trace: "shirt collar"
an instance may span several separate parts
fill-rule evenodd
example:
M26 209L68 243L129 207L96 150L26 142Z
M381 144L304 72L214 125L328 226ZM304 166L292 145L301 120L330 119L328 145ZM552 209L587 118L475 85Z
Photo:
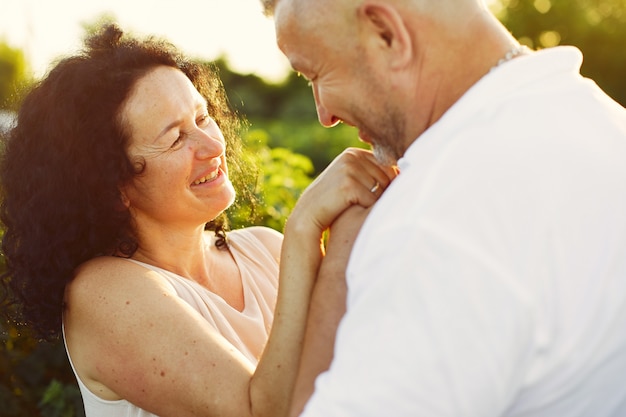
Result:
M486 74L459 99L436 123L431 126L410 145L403 157L398 160L398 167L401 173L416 165L420 166L424 163L429 163L422 158L429 154L428 149L441 146L440 141L450 137L449 133L465 125L468 120L475 118L478 113L501 101L511 94L518 92L527 85L554 74L562 73L566 71L574 71L578 73L582 64L583 56L578 48L571 46L558 46L537 51L527 55L522 55L495 68ZM436 137L437 141L432 140Z

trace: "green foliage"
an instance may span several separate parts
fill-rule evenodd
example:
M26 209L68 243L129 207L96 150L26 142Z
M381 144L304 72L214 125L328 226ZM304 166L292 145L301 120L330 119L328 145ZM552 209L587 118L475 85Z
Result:
M626 107L626 56L623 52L626 44L626 0L502 0L494 6L498 11L499 18L511 31L514 36L530 47L541 48L559 45L575 45L583 52L584 58L581 73L596 81L598 85L617 101Z
M23 52L19 49L15 49L0 39L0 109L16 110L15 109L20 99L20 94L22 89L32 81L27 75L29 69Z
M41 410L42 417L71 417L84 416L80 391L76 386L64 384L54 379L48 386L39 405Z
M369 146L359 140L355 128L342 124L330 129L322 127L316 119L308 120L278 119L252 121L252 126L265 130L269 137L268 142L269 148L282 147L287 148L295 152L309 157L313 163L314 167L313 175L317 176L332 160L347 147L365 147Z
M253 74L244 75L233 72L229 69L225 60L222 58L212 62L217 68L224 85L231 104L237 111L251 119L288 120L316 120L317 116L311 90L308 85L306 80L294 73L290 74L283 82L276 84L269 83Z
M259 202L254 206L241 202L228 212L230 222L233 228L244 227L253 224L265 225L279 231L283 230L285 221L300 195L313 179L311 175L314 170L312 162L308 157L280 147L271 148L267 146L269 137L266 131L258 129L248 131L244 138L246 145L244 157L251 159L254 165L260 167L257 181L252 186L253 193Z
M24 416L41 417L79 417L84 416L82 402L75 379L68 362L63 345L60 341L53 343L35 341L26 331L22 332L13 324L4 323L0 325L0 398L0 417L20 417ZM0 298L4 294L0 288Z
M282 231L286 220L300 195L311 182L309 175L313 170L313 166L309 158L303 155L296 154L285 148L265 148L259 153L259 157L263 163L264 168L261 204L263 208L261 223L277 230Z
M60 340L53 343L39 342L29 335L28 330L14 323L0 323L0 405L0 417L20 417L24 416L41 417L84 417L81 397L64 349L64 346ZM0 284L0 308L12 310L15 306L5 302L5 287ZM0 269L5 270L3 261Z

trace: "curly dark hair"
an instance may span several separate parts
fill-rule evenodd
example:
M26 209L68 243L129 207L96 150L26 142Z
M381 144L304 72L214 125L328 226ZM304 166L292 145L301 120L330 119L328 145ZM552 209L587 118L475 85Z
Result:
M1 199L0 218L5 227L2 248L6 264L2 280L7 295L2 310L8 319L30 326L36 337L49 340L60 336L64 290L78 265L96 256L105 255L132 256L138 246L130 213L122 202L120 185L127 183L142 171L142 167L131 161L126 153L129 139L118 115L135 82L156 66L168 66L181 69L208 102L208 110L226 137L229 166L238 194L246 190L242 166L246 161L239 157L242 148L239 135L245 123L229 106L221 81L212 67L187 58L168 42L152 37L142 39L126 36L116 24L107 24L85 41L85 48L76 55L61 60L26 96L18 112L16 125L8 135L0 162ZM216 232L218 246L227 248L225 214L207 224L206 228ZM18 308L6 308L11 303Z

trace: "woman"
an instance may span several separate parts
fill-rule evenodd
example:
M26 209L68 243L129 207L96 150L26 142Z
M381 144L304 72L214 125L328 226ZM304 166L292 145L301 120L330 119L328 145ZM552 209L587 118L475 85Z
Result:
M2 219L6 227L3 248L7 264L6 282L22 307L23 319L45 338L62 334L83 396L87 416L281 416L287 412L298 366L309 301L324 254L321 244L322 232L352 205L371 207L394 173L377 166L370 152L355 150L346 151L303 194L285 227L284 236L268 228L252 227L226 233L222 217L236 196L229 174L236 161L237 120L229 110L219 80L206 69L187 60L168 44L152 39L143 40L124 38L118 28L110 25L87 41L84 52L63 60L27 95L6 145L1 167L3 196ZM351 240L363 216L332 232L335 239Z

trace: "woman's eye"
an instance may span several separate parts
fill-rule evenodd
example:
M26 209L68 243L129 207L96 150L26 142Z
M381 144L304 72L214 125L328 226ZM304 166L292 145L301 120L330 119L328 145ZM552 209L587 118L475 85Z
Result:
M182 133L181 132L173 143L172 142L171 148L174 148L179 145L182 141L184 137L184 134Z

